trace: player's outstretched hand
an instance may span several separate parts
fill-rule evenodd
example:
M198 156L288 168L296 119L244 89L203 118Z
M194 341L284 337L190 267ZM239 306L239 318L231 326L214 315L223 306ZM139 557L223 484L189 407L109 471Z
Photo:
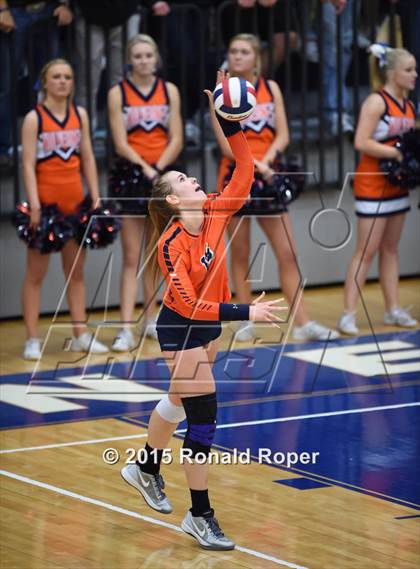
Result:
M270 301L265 301L261 300L265 297L265 292L262 292L259 297L254 300L250 306L249 317L251 321L260 322L269 322L277 326L285 320L278 317L278 313L284 311L288 310L288 306L280 306L277 304L285 300L281 298Z
M216 82L216 86L222 82L223 80L231 78L229 72L227 72L221 69L219 69L217 73ZM209 101L210 109L214 109L213 95L212 91L211 91L207 89L203 91L207 96Z

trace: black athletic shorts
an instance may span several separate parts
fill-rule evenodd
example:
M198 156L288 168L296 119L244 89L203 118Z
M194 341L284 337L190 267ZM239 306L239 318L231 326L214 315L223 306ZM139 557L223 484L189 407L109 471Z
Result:
M163 305L158 317L157 324L157 333L160 346L162 351L179 351L204 346L221 335L222 329L220 321L212 321L194 320L186 318L174 311Z

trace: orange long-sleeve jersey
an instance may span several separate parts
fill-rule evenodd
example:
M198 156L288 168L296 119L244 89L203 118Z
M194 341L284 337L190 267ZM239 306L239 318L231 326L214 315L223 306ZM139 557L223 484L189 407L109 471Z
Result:
M255 84L256 98L257 103L252 115L240 122L252 153L253 157L258 160L262 160L270 147L276 135L275 124L275 107L274 98L267 80L260 76ZM222 155L219 166L217 185L217 191L222 191L225 178L229 171L231 163L230 159Z
M249 194L254 174L253 158L243 132L239 131L228 138L236 163L232 179L221 194L210 194L203 207L205 216L202 231L197 235L189 234L178 219L162 235L158 243L158 261L168 286L163 301L168 308L187 318L197 320L227 320L248 319L240 317L248 313L248 305L225 304L232 298L228 283L228 276L224 238L225 228L231 216L243 206Z

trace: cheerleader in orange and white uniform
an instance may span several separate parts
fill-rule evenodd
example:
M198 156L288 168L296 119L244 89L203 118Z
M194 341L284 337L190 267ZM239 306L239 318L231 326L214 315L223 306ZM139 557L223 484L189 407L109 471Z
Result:
M147 231L148 199L151 195L152 183L156 176L168 170L174 163L182 149L182 127L179 92L175 85L164 81L155 74L160 61L159 51L155 42L149 35L139 34L131 39L127 47L128 61L132 69L125 79L110 90L108 99L109 117L115 149L120 158L111 182L111 193L116 197L121 196L122 213L138 214L134 217L124 217L121 232L123 256L123 267L121 277L121 317L123 327L112 345L113 351L126 351L134 348L135 342L130 326L133 316L137 293L137 281L143 244L148 239L143 237ZM153 317L154 307L154 290L149 268L143 272L143 285L144 307L143 325L146 335L156 339L156 323ZM123 180L125 188L129 187L129 192L121 191L120 179L125 176L134 179L135 183L128 179ZM134 168L135 176L129 174Z
M43 101L25 116L22 129L24 183L29 202L31 227L34 231L41 222L41 207L53 204L65 215L74 214L84 195L81 174L82 169L93 203L97 202L99 195L97 172L90 139L88 117L85 110L73 104L74 76L72 68L68 62L62 59L55 59L46 64L41 73ZM86 330L85 289L83 274L85 251L79 251L79 244L72 238L66 242L61 250L62 262L67 285L67 299L73 323L74 337L71 344L71 351L102 353L109 351ZM48 270L49 255L42 254L38 249L29 247L23 290L23 310L28 339L25 344L23 358L36 361L41 356L41 342L38 331L41 286Z
M301 278L296 259L296 252L292 226L286 207L276 199L259 199L259 195L267 193L271 190L255 191L251 189L252 201L231 218L228 228L231 251L232 274L237 302L246 303L251 301L250 281L246 278L249 271L251 220L250 213L256 217L259 225L267 237L277 260L282 289L289 304L293 305L297 298L292 335L297 340L332 340L340 336L337 332L310 318L300 291L301 287ZM257 172L265 188L271 184L275 172L278 155L284 152L289 142L289 133L282 95L277 83L260 75L261 61L259 38L251 34L238 34L231 39L227 56L229 72L254 84L256 93L257 105L255 111L242 122L244 133L252 153ZM224 183L229 177L233 156L213 115L213 126L222 154L218 179L218 191L222 192ZM246 321L240 324L235 336L237 341L250 341L255 337L254 323Z
M391 49L375 43L371 48L372 53L377 59L377 68L382 80L383 88L367 97L361 109L355 140L355 146L362 154L355 176L354 189L358 222L357 247L348 270L345 286L345 310L338 323L338 327L343 333L354 335L358 333L355 316L359 290L364 284L370 265L379 251L379 276L386 307L384 319L385 324L406 327L415 327L418 323L407 311L400 307L398 292L399 271L398 266L398 245L402 231L406 213L410 208L408 191L390 184L380 169L379 164L380 159L402 159L401 153L395 146L398 137L415 126L415 113L413 104L407 98L407 93L414 88L417 76L415 57L404 49Z

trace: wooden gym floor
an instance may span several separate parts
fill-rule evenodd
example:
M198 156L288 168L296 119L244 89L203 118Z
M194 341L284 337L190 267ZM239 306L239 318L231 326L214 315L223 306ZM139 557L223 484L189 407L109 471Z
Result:
M179 456L185 423L170 442L172 464L162 466L167 492L175 511L167 517L150 510L136 491L122 480L118 471L127 459L145 443L147 419L169 381L159 364L158 344L149 340L134 355L138 360L133 368L133 354L87 359L61 352L68 334L67 317L61 317L51 336L39 367L19 358L24 336L22 321L0 322L2 414L1 449L1 511L2 539L1 569L52 568L63 569L258 568L287 567L319 569L414 569L419 564L419 461L418 452L420 389L420 331L406 331L382 325L383 305L378 284L368 284L364 296L373 331L363 310L359 311L360 336L331 343L293 344L286 334L264 329L258 343L231 345L229 327L224 330L221 347L223 353L215 368L219 397L219 408L215 447L222 457L234 456L234 448L250 455L246 464L213 464L210 469L210 496L223 531L238 544L234 552L206 552L179 529L190 501ZM342 288L306 290L305 295L311 317L333 327L342 307ZM413 315L419 320L419 280L409 279L401 282L401 305L414 304ZM117 464L105 464L102 454L109 448L120 455ZM103 328L99 338L110 345L115 329ZM260 448L265 448L273 463L261 461ZM302 453L319 456L312 464L305 463ZM51 318L42 320L42 333L50 331ZM284 464L288 452L292 461L300 454L301 463Z

